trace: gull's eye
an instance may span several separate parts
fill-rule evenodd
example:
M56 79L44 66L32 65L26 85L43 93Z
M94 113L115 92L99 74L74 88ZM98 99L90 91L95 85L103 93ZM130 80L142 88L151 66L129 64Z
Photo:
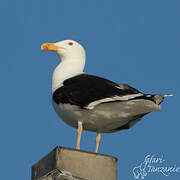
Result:
M72 46L73 44L73 42L69 42L68 45Z

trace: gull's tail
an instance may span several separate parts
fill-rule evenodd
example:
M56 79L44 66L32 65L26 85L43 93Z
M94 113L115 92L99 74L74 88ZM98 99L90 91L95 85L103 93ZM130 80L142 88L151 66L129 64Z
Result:
M170 96L174 96L171 94L156 94L158 95L153 95L152 97L153 99L156 103L158 105L162 103L165 97Z

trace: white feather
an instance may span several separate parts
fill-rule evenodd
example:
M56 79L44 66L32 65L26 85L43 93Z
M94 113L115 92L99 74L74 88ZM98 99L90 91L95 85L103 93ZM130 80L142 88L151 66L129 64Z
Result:
M90 105L89 103L87 107L86 105L86 109L92 109L99 104L107 102L118 101L116 100L123 101L135 98L136 97L138 97L144 95L141 93L137 93L139 94L134 94L122 96L116 96L108 98L101 99L90 103Z

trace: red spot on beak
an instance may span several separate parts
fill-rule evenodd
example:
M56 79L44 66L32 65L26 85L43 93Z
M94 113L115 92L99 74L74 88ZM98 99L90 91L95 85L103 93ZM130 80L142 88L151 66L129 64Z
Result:
M49 50L48 46L45 46L42 48L46 51L48 51Z

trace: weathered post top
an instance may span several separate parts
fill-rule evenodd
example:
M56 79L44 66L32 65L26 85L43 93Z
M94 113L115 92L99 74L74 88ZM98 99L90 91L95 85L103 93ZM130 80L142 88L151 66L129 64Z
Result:
M79 150L68 148L60 147L56 147L54 150L49 153L35 164L32 167L32 180L86 180L117 180L117 158L105 155Z

